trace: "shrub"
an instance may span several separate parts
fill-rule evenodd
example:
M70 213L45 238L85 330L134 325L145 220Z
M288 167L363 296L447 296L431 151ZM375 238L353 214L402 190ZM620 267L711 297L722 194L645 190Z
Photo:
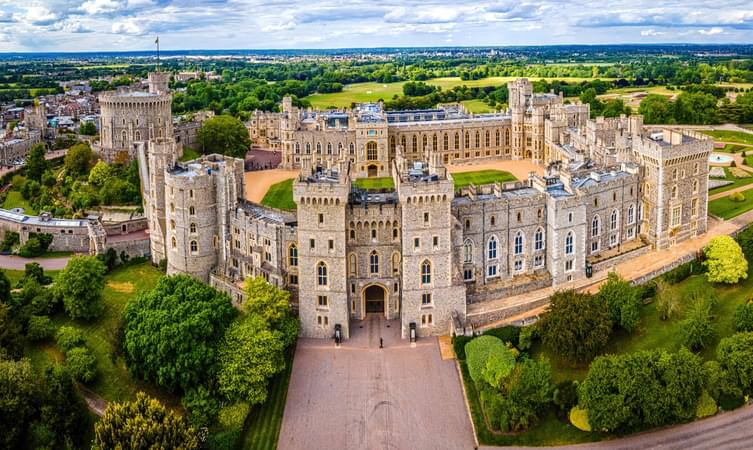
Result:
M518 341L518 348L522 351L526 351L530 349L533 343L533 341L539 337L539 331L537 325L532 325L521 328L520 335Z
M474 382L478 384L484 379L483 373L490 357L493 353L504 354L510 352L501 340L493 336L479 336L468 343L465 347L466 360L468 365L469 373Z
M58 331L56 335L56 341L58 346L63 352L67 352L74 348L83 346L85 343L83 333L79 329L68 326L63 326Z
M740 246L732 237L725 235L713 237L704 249L706 260L703 264L708 270L707 276L709 281L715 283L725 283L732 284L736 283L742 279L747 279L747 274L748 264Z
M95 378L96 372L96 357L85 347L76 347L66 352L65 365L69 370L74 379L86 383L90 382Z
M656 296L657 289L657 285L655 281L650 281L643 284L639 285L635 287L635 294L637 298L641 301L643 301Z
M724 411L730 411L738 408L745 404L745 398L741 395L735 395L731 393L722 393L719 400L719 407Z
M753 389L753 332L739 332L729 337L722 339L717 348L717 358L723 370L727 372L734 385L742 390L743 394L750 394Z
M671 285L676 284L684 280L690 276L693 272L693 266L696 261L689 261L691 262L684 263L669 271L662 276L663 280Z
M618 325L626 331L631 332L636 328L640 320L638 308L639 304L634 289L629 282L623 279L615 272L609 272L607 282L602 285L597 296L608 305L611 319L613 323Z
M559 407L561 413L565 413L577 405L578 399L577 389L578 385L577 381L566 380L556 385L553 395L554 404Z
M736 167L736 162L733 160L732 160L729 167L734 167L732 168Z
M466 344L473 340L475 338L472 336L467 336L457 335L453 337L453 346L456 357L459 360L466 360L465 348Z
M569 414L569 419L571 424L582 431L591 432L592 429L588 421L588 414L586 410L578 406L572 408Z
M13 231L6 231L4 235L2 243L0 246L0 251L6 252L10 252L14 247L20 243L20 237L18 233Z
M744 202L745 200L745 195L741 192L734 192L728 196L729 200L733 201L734 202Z
M704 390L698 402L696 413L696 418L702 418L710 416L716 414L718 408L714 399L710 396L708 392Z
M45 316L40 316L33 315L29 319L27 330L27 335L30 340L35 341L41 341L50 338L54 333L54 327L49 317Z
M753 300L749 300L749 301L743 304L739 305L736 309L734 317L735 321L736 331L746 331L748 332L753 331Z
M211 436L208 441L213 443L208 448L224 449L222 448L231 449L236 447L240 439L243 426L251 408L249 403L243 402L232 404L220 409L218 416L218 422L219 432Z
M188 390L181 401L188 414L188 420L197 430L201 427L211 425L219 412L219 405L217 400L209 390L202 386Z
M488 335L496 337L505 343L510 343L514 346L518 346L521 328L516 326L506 326L498 328L490 329L483 333L483 335Z
M227 450L236 448L241 438L241 429L233 429L235 430L224 431L212 434L208 436L203 448L210 450Z
M711 320L711 303L703 299L698 298L695 302L688 314L687 318L682 321L682 341L685 346L692 350L699 350L706 347L714 337L714 329Z

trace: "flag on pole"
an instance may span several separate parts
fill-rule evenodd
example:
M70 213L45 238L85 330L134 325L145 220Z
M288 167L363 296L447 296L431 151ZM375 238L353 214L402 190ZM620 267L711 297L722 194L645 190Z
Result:
M155 44L159 44L159 37L157 37L155 41Z

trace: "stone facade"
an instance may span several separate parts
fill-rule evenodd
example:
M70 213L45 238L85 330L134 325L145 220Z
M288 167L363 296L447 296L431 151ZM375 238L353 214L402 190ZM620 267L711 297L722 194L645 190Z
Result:
M287 98L279 115L255 113L257 142L263 138L283 151L283 165L302 169L293 186L296 213L276 210L243 200L243 161L211 154L189 163L178 163L174 140L151 141L138 147L143 169L145 209L149 218L153 261L167 260L168 273L188 273L230 293L238 304L243 301L242 281L256 275L291 291L300 316L302 336L331 338L338 327L346 339L352 326L372 312L400 321L403 338L415 327L418 336L442 334L451 330L453 317L463 324L467 305L547 286L556 286L588 276L592 265L603 267L629 256L672 245L706 231L707 177L711 141L700 135L644 128L640 116L589 120L587 105L563 105L558 95L532 95L528 81L520 80L510 84L512 114L471 116L458 109L386 113L377 105L362 105L355 111L298 111ZM510 183L456 188L444 162L485 158L529 158L546 166L545 174ZM395 188L370 193L354 186L355 178L389 176Z

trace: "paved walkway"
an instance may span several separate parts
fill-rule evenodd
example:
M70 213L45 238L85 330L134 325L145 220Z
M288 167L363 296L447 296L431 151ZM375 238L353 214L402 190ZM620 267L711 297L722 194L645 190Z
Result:
M336 350L332 340L312 339L299 339L297 346L278 446L280 450L299 449L370 449L453 450L474 448L474 440L455 361L441 359L436 337L419 339L414 349L407 340L400 339L400 321L386 321L376 314L361 322L351 321L351 338ZM384 339L385 349L379 349L379 337Z
M69 256L65 257L45 258L23 258L18 256L6 255L0 255L0 268L14 270L24 270L26 264L36 262L45 270L63 270L71 257Z
M685 424L666 428L656 431L638 434L628 437L603 442L555 447L561 450L636 450L651 449L674 450L740 450L753 448L753 406L748 406L737 410L720 414L714 417ZM531 449L536 447L480 447L484 449L497 449L514 450Z

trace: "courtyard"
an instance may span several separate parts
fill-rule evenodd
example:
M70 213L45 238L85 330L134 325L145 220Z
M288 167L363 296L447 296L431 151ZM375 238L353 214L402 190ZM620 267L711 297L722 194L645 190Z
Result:
M414 348L408 340L400 339L400 321L388 321L378 315L369 315L366 320L351 322L351 337L338 349L331 340L302 339L298 341L278 445L279 449L307 449L320 448L345 449L472 449L475 444L455 361L441 359L437 337L419 339ZM380 337L385 347L380 349Z

